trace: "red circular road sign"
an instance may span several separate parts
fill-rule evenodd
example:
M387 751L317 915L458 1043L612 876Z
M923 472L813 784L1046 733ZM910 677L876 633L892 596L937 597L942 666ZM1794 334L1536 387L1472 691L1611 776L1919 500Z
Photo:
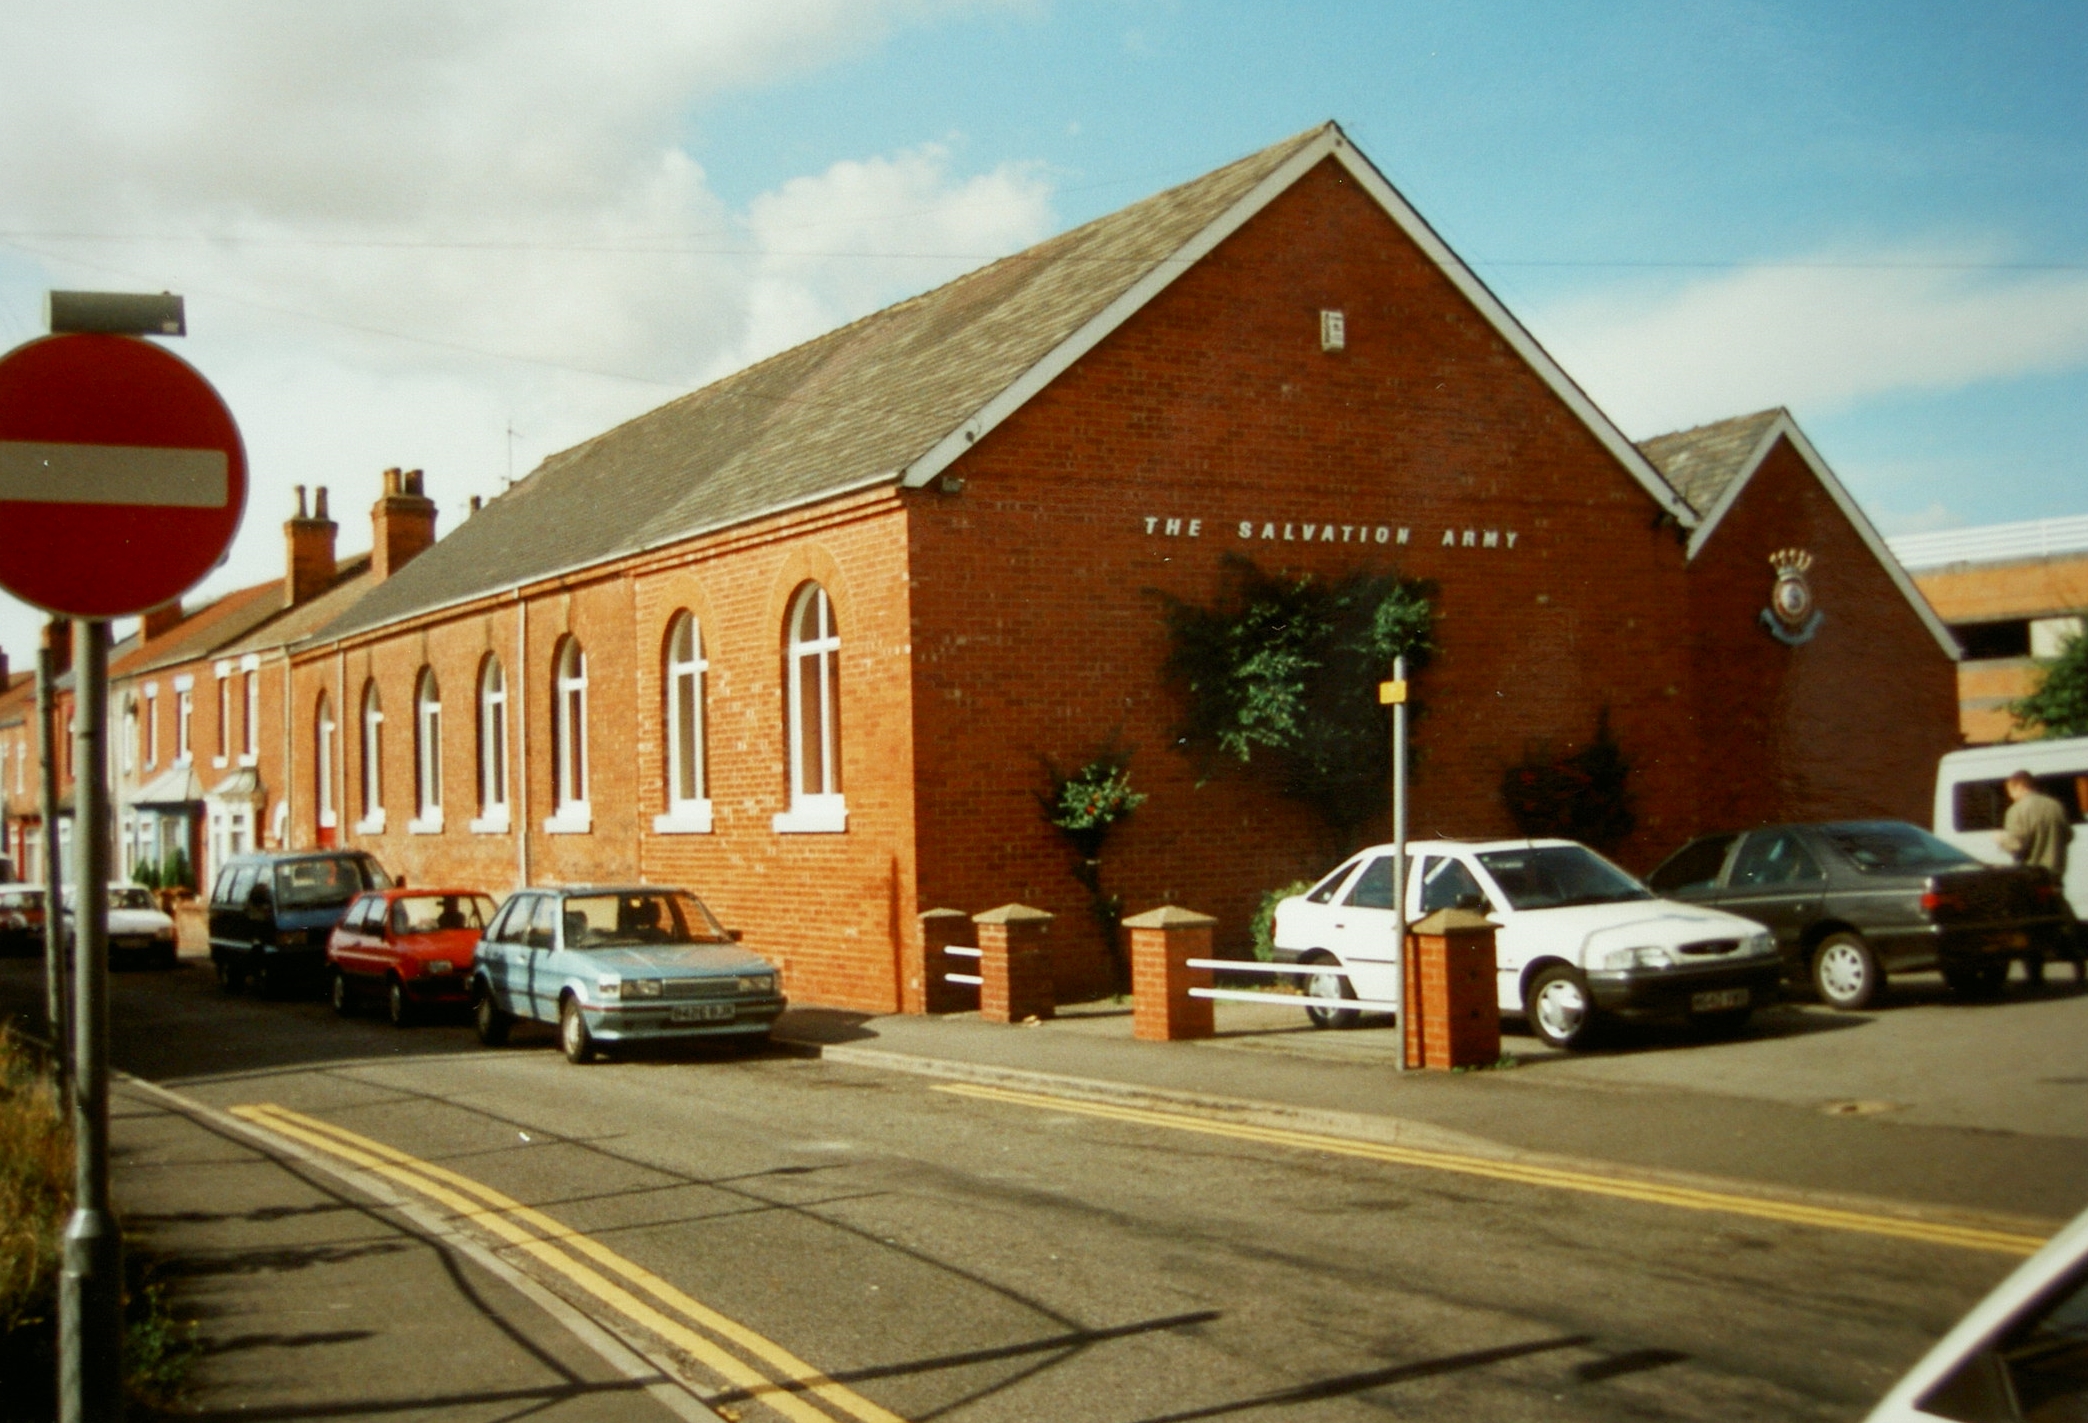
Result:
M34 340L0 357L0 588L57 615L102 619L140 613L181 595L220 562L241 523L248 483L243 445L230 411L208 382L182 359L140 338L98 334L66 334Z

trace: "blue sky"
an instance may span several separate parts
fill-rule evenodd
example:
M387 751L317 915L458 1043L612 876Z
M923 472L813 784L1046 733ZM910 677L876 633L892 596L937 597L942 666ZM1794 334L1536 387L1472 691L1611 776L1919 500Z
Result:
M383 465L423 465L448 521L545 455L737 365L1314 124L1334 117L1633 437L1782 402L1887 532L2088 512L2088 7L2074 5L1560 4L1270 6L1121 0L937 3L933 0L624 0L527 8L383 0L338 12L250 3L52 7L0 2L0 344L37 334L46 287L170 288L188 293L193 334L182 350L223 388L247 430L257 495L221 588L277 575L290 483L331 483L350 549ZM34 615L0 604L0 647L27 649Z

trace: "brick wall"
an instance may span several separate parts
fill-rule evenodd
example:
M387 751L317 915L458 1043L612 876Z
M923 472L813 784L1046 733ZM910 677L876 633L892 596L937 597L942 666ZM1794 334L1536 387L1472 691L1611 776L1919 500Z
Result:
M1793 447L1785 440L1770 453L1699 553L1689 577L1695 692L1692 701L1706 751L1697 831L1731 829L1773 820L1884 816L1927 822L1938 757L1957 744L1956 668ZM1775 578L1768 555L1790 546L1813 554L1809 578L1823 621L1811 642L1787 648L1758 624Z

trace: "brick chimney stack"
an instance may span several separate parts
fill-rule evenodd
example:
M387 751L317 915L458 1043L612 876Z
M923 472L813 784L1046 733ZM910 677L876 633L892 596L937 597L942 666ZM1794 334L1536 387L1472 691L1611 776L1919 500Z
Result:
M72 664L73 644L70 625L65 619L53 618L46 622L42 635L42 644L52 652L52 676L61 676L70 670Z
M8 687L10 678L9 661L4 649L0 649L0 690L4 690Z
M383 582L435 542L436 505L423 493L423 472L418 469L403 471L396 467L384 470L382 495L372 509L373 537L372 572L374 581Z
M297 503L296 514L284 526L287 553L284 589L284 606L293 607L306 603L327 590L334 578L336 566L335 546L338 527L329 517L327 488L317 487L315 505L308 516L305 485L296 488Z
M177 598L146 612L141 619L141 640L149 642L171 630L183 620L184 614L181 600Z

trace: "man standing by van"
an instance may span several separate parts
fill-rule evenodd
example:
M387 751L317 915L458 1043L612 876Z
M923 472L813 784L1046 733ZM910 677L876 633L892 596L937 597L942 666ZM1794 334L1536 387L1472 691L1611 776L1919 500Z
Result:
M2020 864L2042 866L2060 883L2064 882L2071 829L2065 809L2057 800L2040 792L2030 771L2020 769L2009 776L2005 786L2011 802L1999 838L2000 845ZM2043 966L2041 957L2026 965L2032 982L2042 982ZM2077 982L2083 975L2083 961L2077 946L2073 956Z

